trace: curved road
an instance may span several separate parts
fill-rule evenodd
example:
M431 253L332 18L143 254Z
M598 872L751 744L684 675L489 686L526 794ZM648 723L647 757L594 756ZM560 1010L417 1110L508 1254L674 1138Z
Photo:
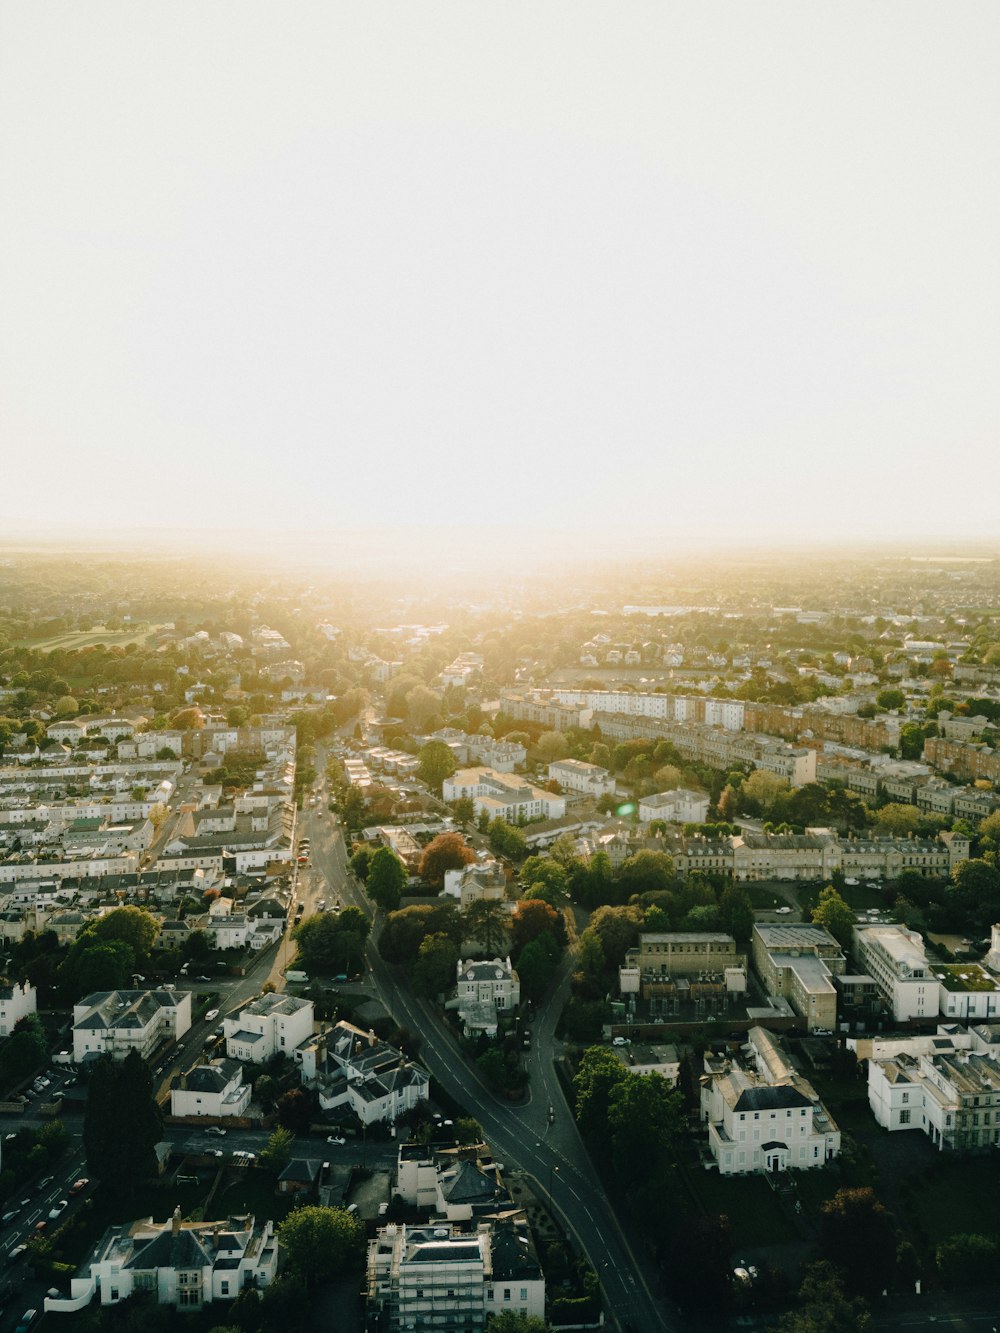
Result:
M534 1177L540 1199L549 1195L600 1277L606 1305L620 1328L652 1333L670 1332L677 1326L648 1288L587 1155L559 1087L554 1065L557 1044L553 1033L569 983L572 958L565 959L556 992L534 1019L533 1048L528 1060L532 1095L527 1105L518 1108L500 1102L468 1064L434 1006L399 986L392 967L381 958L372 938L368 954L372 985L383 1005L400 1024L422 1034L421 1060L444 1089L480 1122L500 1162ZM343 903L357 906L371 916L371 905L348 871L344 839L324 803L314 808L304 807L300 817L304 832L311 838L311 860ZM554 1123L549 1125L549 1105L555 1109Z

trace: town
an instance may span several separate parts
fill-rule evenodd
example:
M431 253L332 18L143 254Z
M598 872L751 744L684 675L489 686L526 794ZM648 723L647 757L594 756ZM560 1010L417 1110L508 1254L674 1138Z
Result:
M1000 630L995 558L916 559L902 552L731 567L722 559L506 588L430 592L189 562L94 560L9 551L0 565L0 1231L2 1330L50 1329L217 1328L474 1329L824 1327L867 1328L869 1319L992 1311L1000 1241L993 1201L1000 1183Z

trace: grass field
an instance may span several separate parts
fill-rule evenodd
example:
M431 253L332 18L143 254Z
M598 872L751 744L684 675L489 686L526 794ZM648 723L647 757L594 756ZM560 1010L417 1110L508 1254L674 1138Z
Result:
M102 626L86 631L72 631L40 639L22 639L18 646L31 648L42 653L60 649L70 651L100 645L124 647L130 644L143 644L153 639L162 626L145 624L137 624L121 631L108 630Z
M687 1183L706 1214L723 1214L729 1218L733 1245L736 1249L788 1243L798 1239L795 1229L782 1209L778 1199L762 1175L742 1176L721 1176L718 1171L709 1171L696 1167L687 1169Z

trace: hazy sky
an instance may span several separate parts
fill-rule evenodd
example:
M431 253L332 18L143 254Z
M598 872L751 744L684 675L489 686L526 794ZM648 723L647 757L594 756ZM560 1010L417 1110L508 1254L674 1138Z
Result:
M457 531L452 555L496 553L531 531L667 544L693 532L732 539L1000 536L998 165L1000 6L989 3L629 3L211 2L8 0L0 14L0 530L28 524L331 530L392 526Z

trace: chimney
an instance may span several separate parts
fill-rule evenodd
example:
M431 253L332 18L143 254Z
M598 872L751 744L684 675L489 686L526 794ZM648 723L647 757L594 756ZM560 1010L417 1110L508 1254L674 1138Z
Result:
M177 1236L181 1230L182 1215L179 1203L174 1210L171 1221L171 1232L173 1236Z

